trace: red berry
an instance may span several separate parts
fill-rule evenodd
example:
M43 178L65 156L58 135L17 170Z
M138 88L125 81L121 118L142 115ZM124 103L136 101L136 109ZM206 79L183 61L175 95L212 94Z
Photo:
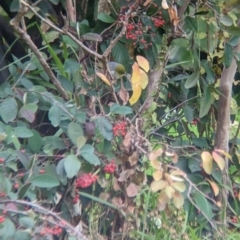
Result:
M2 215L0 215L0 223L3 223L5 221L5 217Z
M4 163L4 158L0 158L0 163Z
M45 172L45 170L44 169L40 169L39 172L40 174L44 174Z
M18 189L19 188L19 184L20 183L16 182L13 187L16 189Z

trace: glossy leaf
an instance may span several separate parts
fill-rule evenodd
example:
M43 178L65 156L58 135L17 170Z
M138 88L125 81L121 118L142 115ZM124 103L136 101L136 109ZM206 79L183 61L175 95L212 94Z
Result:
M58 180L51 176L47 174L43 174L39 175L35 177L33 177L30 181L34 186L42 188L52 188L58 186L60 183L59 184Z
M185 84L185 88L188 89L194 87L197 83L199 79L199 72L197 71L193 73L187 77Z
M217 164L219 168L223 171L223 170L225 166L225 162L223 158L217 153L214 151L212 152L212 156L214 160Z
M12 122L16 117L18 112L18 108L17 103L15 99L16 98L10 97L8 98L7 98L0 103L0 116L5 123Z
M149 63L147 59L139 55L137 57L136 55L137 62L140 67L147 73L148 72L150 68Z
M80 161L78 159L75 155L70 155L66 157L64 161L64 168L68 178L72 178L77 175L80 169L81 165Z
M204 170L207 174L211 174L212 172L213 159L211 154L209 152L205 151L201 153L202 163L203 168Z
M111 86L111 84L107 77L103 74L99 72L96 72L96 75L104 82L108 85Z

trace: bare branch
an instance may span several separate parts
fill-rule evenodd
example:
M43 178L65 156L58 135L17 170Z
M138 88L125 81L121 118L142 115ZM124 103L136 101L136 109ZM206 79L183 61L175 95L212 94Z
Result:
M75 0L73 4L73 0L66 0L66 8L69 20L72 22L76 22L76 3L75 5L76 1Z
M67 99L69 98L67 93L61 85L53 73L51 69L45 60L41 53L36 46L32 41L30 37L27 33L27 32L20 28L20 23L22 19L26 13L28 9L23 5L21 3L21 5L20 9L18 13L10 22L14 29L25 42L36 56L41 64L43 68L47 74L54 85L65 100L69 100Z
M0 204L6 204L10 203L17 204L25 206L28 206L32 208L36 211L47 216L51 216L52 217L60 223L65 223L60 226L68 230L68 232L72 234L79 239L86 240L88 240L87 239L78 228L76 228L70 224L62 218L56 213L51 211L51 210L44 208L32 202L29 202L21 200L0 200ZM17 211L16 213L18 213Z
M70 33L61 29L56 26L51 22L48 20L44 18L35 11L35 9L23 0L20 0L22 4L23 4L28 8L42 21L48 25L55 30L62 34L64 34L68 36L74 41L81 47L86 51L92 55L102 60L103 56L94 51L93 51L87 47L79 40Z

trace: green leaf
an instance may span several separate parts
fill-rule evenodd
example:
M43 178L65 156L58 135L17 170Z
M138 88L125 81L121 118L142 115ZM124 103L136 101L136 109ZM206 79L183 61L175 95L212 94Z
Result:
M227 28L226 27L227 32L231 34L231 35L240 36L240 28L235 26L231 26Z
M21 145L18 139L15 135L12 135L11 138L12 142L14 145L16 149L16 150L20 150L20 147Z
M5 123L11 122L16 118L18 111L18 106L16 101L15 98L10 97L6 99L0 104L0 116Z
M14 240L24 240L22 239L27 240L32 240L32 236L31 238L30 233L25 230L17 230L14 237Z
M99 131L104 138L109 141L112 140L113 136L112 129L112 125L110 121L105 117L103 116L101 116L94 119L95 126Z
M16 230L14 223L8 218L6 218L4 222L1 225L2 228L0 228L0 239L3 240L8 240L12 239L15 234Z
M61 119L60 110L58 106L54 105L49 109L48 116L49 120L50 120L52 125L55 127L59 126Z
M19 10L20 6L20 1L18 0L13 0L11 3L10 7L10 11L13 12L17 12Z
M198 138L193 138L192 141L195 146L202 148L207 148L209 146L205 138L200 137Z
M199 72L197 71L193 73L187 77L185 84L185 88L188 89L194 87L197 83L199 79Z
M42 175L39 175L35 177L33 177L30 181L34 186L42 188L52 188L58 186L60 184L57 179L56 179L49 175L45 174L40 174Z
M22 106L19 112L19 116L26 119L28 122L32 123L35 119L35 114L38 108L37 104L33 103L28 103L30 104L24 104L26 105Z
M191 30L195 32L198 32L198 25L197 18L193 18L193 17L188 16L187 17L186 16L184 20L184 24L187 28L187 29Z
M34 153L38 153L40 150L42 146L42 139L40 135L36 130L32 130L33 134L33 136L28 139L28 144L31 149Z
M15 135L20 138L28 138L33 136L33 135L32 131L25 127L18 127L14 128L14 135Z
M129 54L127 49L121 42L117 42L113 48L111 52L112 54L112 56L115 62L120 63L126 67L128 66L129 60Z
M81 137L77 138L76 144L78 149L81 149L86 143L86 138L83 136L79 136Z
M23 227L29 229L30 227L30 229L34 227L35 225L35 223L33 219L29 217L20 217L19 220L19 225Z
M97 19L103 22L108 23L114 23L115 21L112 17L102 12L100 12L97 17Z
M21 152L22 151L15 151L17 156L26 170L29 170L30 162L30 160L26 154Z
M184 107L184 115L188 123L191 123L192 119L193 121L194 116L193 112L194 114L194 109L191 107L187 105Z
M200 101L200 109L199 118L201 118L208 114L210 108L212 103L211 97L211 93L208 87L206 87L203 96Z
M77 139L81 136L83 136L83 130L81 124L73 122L71 122L68 126L68 135L70 139L75 146L77 146Z
M81 165L80 161L78 159L75 155L70 155L64 159L64 168L66 172L68 178L72 178L77 175L80 169Z
M125 115L130 114L132 113L132 109L130 107L124 106L122 106L118 105L120 104L114 103L110 106L110 112L112 112L114 114L118 114Z
M193 196L193 198L195 202L198 207L204 214L208 219L209 220L211 220L213 216L212 209L210 204L207 200L200 192L196 192Z
M100 165L100 161L98 157L94 154L94 150L93 146L87 144L83 146L80 151L80 155L88 162L94 165Z
M213 84L215 81L215 75L212 69L211 67L210 69L210 65L209 62L206 60L202 60L201 63L205 71L207 76L206 75L206 79L208 83L209 84Z
M231 65L234 55L233 56L233 51L232 47L229 43L225 43L224 55L224 59L225 67L227 68Z
M23 199L26 194L30 188L31 187L31 183L27 183L21 187L18 193L18 199Z
M233 24L233 20L230 16L224 15L225 16L221 16L219 19L222 24L229 27L230 26Z

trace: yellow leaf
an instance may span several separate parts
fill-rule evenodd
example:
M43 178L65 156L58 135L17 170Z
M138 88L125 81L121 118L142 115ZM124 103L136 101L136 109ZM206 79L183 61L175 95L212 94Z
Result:
M156 192L165 188L169 185L166 181L160 180L156 181L153 181L150 186L150 189L153 191L151 192Z
M231 155L223 150L219 149L214 149L215 152L218 152L222 154L226 157L230 159L231 160L232 159Z
M136 84L132 85L132 89L133 93L130 99L129 100L130 105L132 105L138 101L141 95L142 89L140 85L134 85Z
M150 163L153 168L157 170L159 170L163 167L161 167L162 164L156 159L152 160L151 159Z
M148 77L146 73L141 69L140 70L140 84L142 89L145 89L148 83Z
M99 72L97 72L96 75L104 82L108 85L111 86L110 82L105 75Z
M174 206L178 209L182 208L182 207L184 203L184 199L182 195L180 193L176 192L173 194L173 202Z
M219 188L217 184L215 182L208 180L208 181L210 184L213 190L215 196L217 196L219 193Z
M149 155L149 160L151 161L156 159L160 156L161 156L163 152L162 148L158 148L160 149L153 150Z
M174 188L170 186L166 186L165 191L166 194L169 199L172 199L174 192L175 194L175 189Z
M158 198L158 202L164 204L168 203L169 201L169 199L164 190L160 192Z
M203 168L204 170L207 174L211 174L212 172L212 165L213 161L212 156L209 152L205 151L201 154Z
M136 58L139 65L145 72L148 72L150 68L149 65L149 63L147 59L143 57L138 55Z
M184 192L186 190L186 186L185 183L181 182L175 182L171 184L172 187L176 189L176 190L180 192Z
M212 154L212 156L215 161L220 169L223 171L225 164L225 162L223 158L219 155L218 154L217 152L213 151Z
M153 178L156 182L157 181L161 179L163 175L163 171L162 170L158 170L154 172L153 173Z
M135 61L132 67L132 73L131 80L132 86L136 85L140 85L140 78L141 74L140 73L140 69L137 63Z
M162 4L161 4L163 9L168 9L169 8L168 4L166 0L162 0Z

